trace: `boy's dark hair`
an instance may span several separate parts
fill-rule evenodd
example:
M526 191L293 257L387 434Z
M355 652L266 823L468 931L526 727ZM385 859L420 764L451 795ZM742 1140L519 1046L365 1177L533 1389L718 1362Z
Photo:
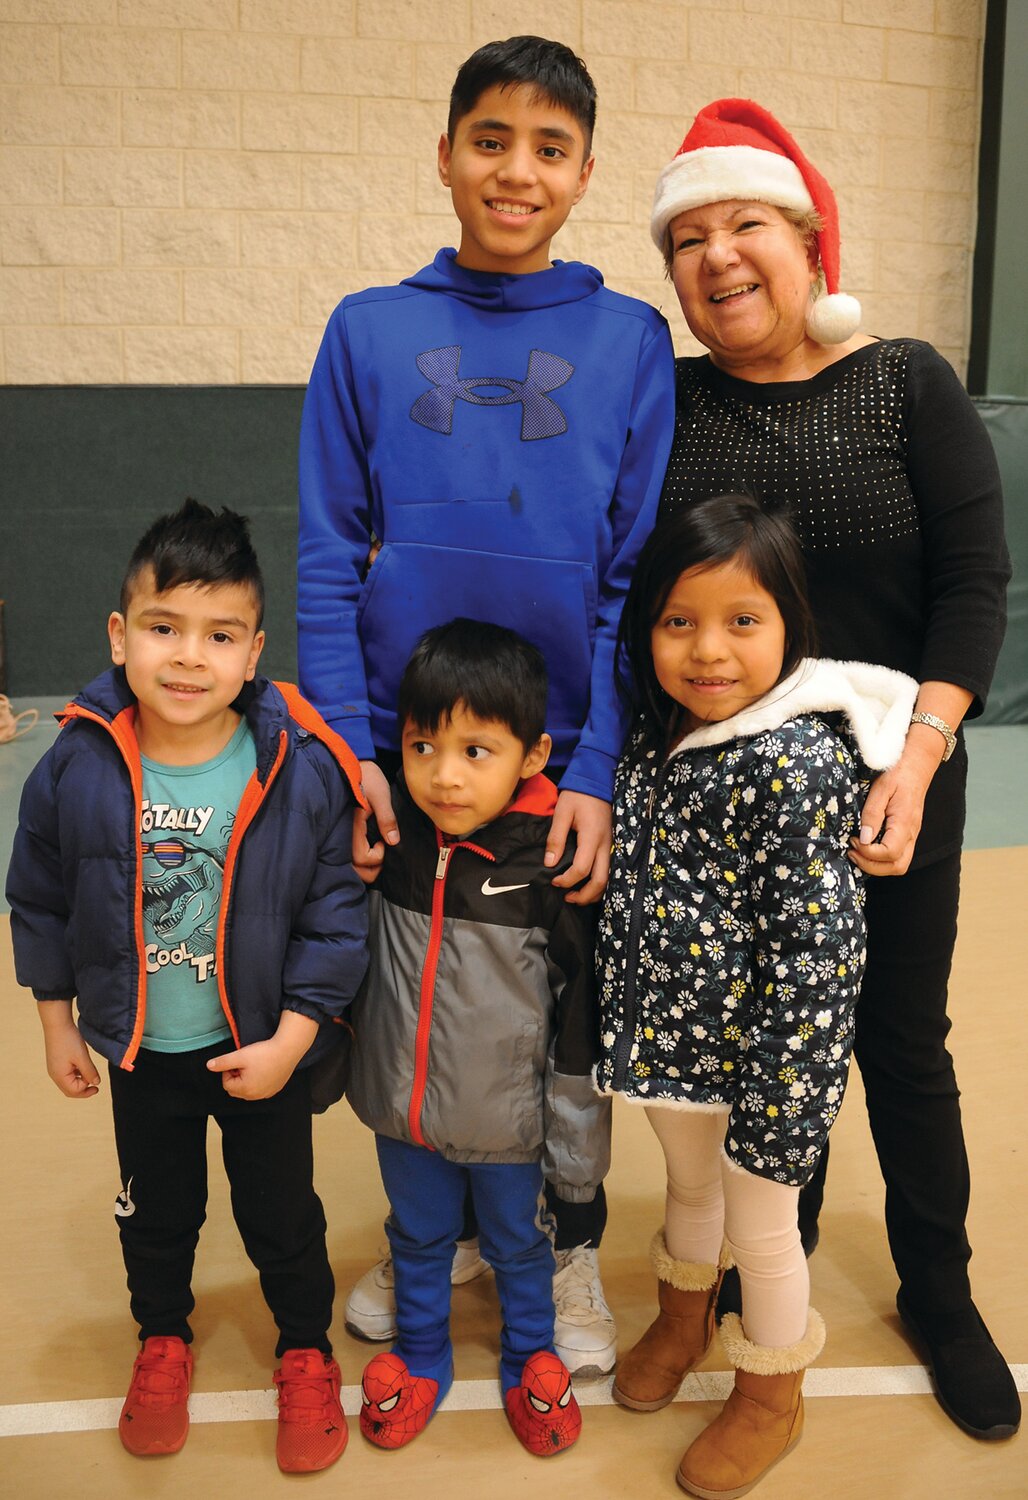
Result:
M694 568L713 568L733 561L746 568L775 601L785 624L785 650L779 682L793 672L804 657L816 654L816 635L806 590L806 572L799 541L784 506L763 505L752 494L719 495L681 508L657 524L641 551L623 609L617 638L616 657L619 690L643 716L643 733L648 746L663 752L679 718L680 707L659 685L653 663L650 634L679 575Z
M263 577L249 534L247 518L223 507L220 514L189 497L178 511L160 517L150 526L133 551L121 587L119 610L126 616L135 581L147 567L153 570L156 592L161 593L181 585L214 586L220 584L239 584L250 588L257 610L257 628L262 624L265 600Z
M511 629L467 618L458 618L430 630L420 638L406 666L399 689L398 712L401 727L408 723L433 734L460 704L479 719L503 722L528 751L544 733L548 683L546 665L539 650Z
M483 92L494 86L507 87L525 86L566 111L582 126L585 136L585 157L589 157L596 114L596 88L583 61L564 44L535 36L518 36L485 44L469 57L459 69L452 87L447 125L447 135L452 145L457 122L472 111Z

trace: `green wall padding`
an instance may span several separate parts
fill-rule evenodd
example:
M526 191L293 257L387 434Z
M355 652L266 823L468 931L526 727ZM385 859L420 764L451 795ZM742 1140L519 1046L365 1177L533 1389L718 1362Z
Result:
M1013 577L1008 593L1008 619L1006 635L985 714L976 722L980 724L1028 724L1028 400L988 398L975 398L975 404L986 425L995 448L1003 480L1006 530L1013 568Z
M296 452L303 393L302 387L116 387L0 387L0 597L5 599L8 693L16 699L73 691L106 666L106 627L132 546L152 519L192 496L214 506L225 504L248 515L268 586L267 645L261 665L270 675L295 681ZM1006 492L1008 533L1015 572L1007 637L984 723L1028 723L1028 401L976 400L996 447Z
M116 387L0 387L0 597L5 600L7 693L19 699L74 690L107 666L106 620L117 604L121 577L134 544L154 518L178 507L187 495L215 507L226 505L248 515L267 584L266 645L261 668L272 676L295 681L296 456L303 387Z

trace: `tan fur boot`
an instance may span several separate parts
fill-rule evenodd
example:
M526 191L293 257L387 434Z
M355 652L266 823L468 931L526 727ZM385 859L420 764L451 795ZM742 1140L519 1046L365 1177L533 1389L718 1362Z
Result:
M720 1414L685 1452L676 1477L681 1487L701 1500L733 1500L746 1494L799 1440L803 1426L802 1386L804 1369L820 1354L826 1336L821 1316L811 1308L805 1337L793 1345L777 1348L755 1345L745 1338L740 1319L734 1313L723 1316L720 1331L725 1352L736 1371L734 1388Z
M658 1278L659 1314L633 1349L618 1362L612 1394L620 1405L639 1411L655 1411L672 1402L686 1373L704 1358L713 1336L715 1303L722 1272L716 1264L678 1261L668 1253L663 1229L659 1230L650 1245L650 1258Z

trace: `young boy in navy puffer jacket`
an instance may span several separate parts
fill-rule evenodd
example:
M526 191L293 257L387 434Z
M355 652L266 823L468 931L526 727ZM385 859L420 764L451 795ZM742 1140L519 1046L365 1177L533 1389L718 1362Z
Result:
M176 1452L188 1432L193 1256L206 1209L206 1121L218 1121L237 1224L278 1327L279 1466L287 1472L322 1469L339 1457L347 1440L329 1334L334 1290L321 1203L314 1189L308 1065L327 1052L367 966L364 888L350 865L353 802L362 800L358 765L349 749L294 689L255 676L262 645L263 582L243 517L190 502L156 522L137 545L108 625L114 668L95 680L62 713L62 732L26 782L7 887L18 976L40 1003L48 1073L71 1099L94 1096L101 1081L88 1047L107 1058L123 1189L115 1206L141 1348L118 1426L123 1445L138 1457Z

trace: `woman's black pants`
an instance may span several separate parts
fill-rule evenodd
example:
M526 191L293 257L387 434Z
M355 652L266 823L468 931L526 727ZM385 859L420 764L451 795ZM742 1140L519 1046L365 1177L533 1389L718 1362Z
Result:
M862 1077L870 1126L886 1188L885 1214L890 1248L904 1294L920 1324L941 1338L966 1310L970 1294L967 1266L971 1253L965 1229L970 1183L954 1066L945 1042L951 1025L946 1013L947 989L956 934L960 870L960 851L898 878L867 878L868 963L856 1014L855 1055ZM829 1154L826 1148L814 1177L800 1195L800 1231L808 1247L815 1236Z

